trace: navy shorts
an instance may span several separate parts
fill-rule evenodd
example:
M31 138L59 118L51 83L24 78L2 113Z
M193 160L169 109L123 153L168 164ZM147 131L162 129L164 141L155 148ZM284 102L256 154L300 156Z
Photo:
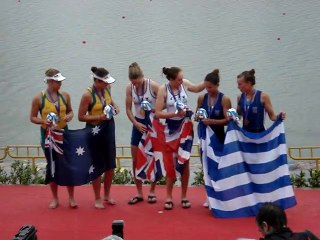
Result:
M132 129L131 140L131 145L136 146L138 146L143 134L133 125ZM136 117L135 118L138 122L146 125L146 120L144 119L140 119Z
M169 134L171 134L178 130L180 129L178 128L180 128L182 124L184 119L176 120L170 119L166 119L166 121L165 121L169 130Z

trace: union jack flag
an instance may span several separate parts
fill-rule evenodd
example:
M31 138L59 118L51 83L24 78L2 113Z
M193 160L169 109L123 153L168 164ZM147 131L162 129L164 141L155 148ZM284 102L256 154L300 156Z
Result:
M55 130L51 130L51 128L47 128L46 131L45 148L50 148L57 152L57 153L62 154L63 154L63 151L61 147L60 147L63 143L63 131Z
M145 180L156 181L165 176L173 178L182 176L183 170L183 164L190 159L193 136L193 128L191 120L187 118L183 121L180 128L174 132L170 132L167 125L162 124L159 120L154 118L153 114L151 113L148 120L147 130L143 135L138 147L136 169L136 177L141 180Z

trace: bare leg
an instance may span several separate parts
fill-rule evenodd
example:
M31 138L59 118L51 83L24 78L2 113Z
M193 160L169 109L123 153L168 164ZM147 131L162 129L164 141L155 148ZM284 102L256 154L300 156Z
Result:
M75 203L74 194L74 186L67 186L67 188L69 196L69 206L72 208L77 208L78 206L76 202Z
M142 185L142 181L136 178L135 171L137 159L137 153L138 147L133 145L131 145L131 151L133 163L133 167L132 165L133 171L134 179L138 194L137 195L137 196L142 198L143 196Z
M191 205L187 198L187 194L188 184L190 172L189 165L189 161L186 161L184 164L183 175L181 177L181 196L182 204L184 208L189 208Z
M52 209L54 209L58 207L59 206L58 195L58 187L56 183L54 182L50 182L50 187L52 195L52 200L50 204L49 203L49 208Z
M114 169L110 169L112 170L108 170L105 172L104 187L104 200L108 202L108 204L113 205L115 205L115 201L110 197L110 190L111 188L112 180L114 173Z
M176 179L167 177L166 180L166 191L167 195L165 205L165 209L170 210L173 208L172 197L172 195L173 187L175 180Z
M155 192L156 182L151 182L150 191L148 195L148 203L152 204L157 202L157 198Z
M98 178L92 181L93 191L94 189L95 201L95 208L100 209L101 209L105 208L102 202L100 194L101 184L101 177L98 177Z
M155 195L155 192L156 182L151 182L150 193L149 195Z

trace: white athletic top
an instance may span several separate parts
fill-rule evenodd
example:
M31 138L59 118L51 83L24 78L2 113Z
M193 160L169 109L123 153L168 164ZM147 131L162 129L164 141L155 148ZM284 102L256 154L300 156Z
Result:
M166 106L167 112L174 112L176 111L175 102L179 100L185 104L186 106L187 104L187 94L183 85L182 83L181 85L178 94L174 95L169 84L166 84L167 97L166 102ZM176 120L180 120L183 118L181 117L174 117L169 119Z
M135 117L139 118L140 119L144 119L145 116L141 113L141 103L142 101L146 101L150 102L153 108L154 108L156 100L156 98L153 93L152 91L151 84L151 80L149 79L143 79L145 80L144 82L147 86L145 92L141 95L140 96L141 92L139 94L137 91L134 85L132 84L131 83L132 97L135 109Z

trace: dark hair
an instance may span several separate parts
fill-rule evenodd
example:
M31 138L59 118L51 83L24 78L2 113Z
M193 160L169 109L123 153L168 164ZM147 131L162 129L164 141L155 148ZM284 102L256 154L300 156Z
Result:
M265 222L270 226L274 228L276 232L277 231L281 229L285 226L287 225L287 218L284 210L276 204L270 202L268 203L264 203L259 210L256 216L256 221L258 225L258 226L262 226L262 223Z
M59 70L52 68L48 68L50 69L46 70L45 75L48 77L52 77L60 72Z
M214 85L218 85L220 81L219 70L220 69L214 69L213 71L206 75L205 80L206 81L207 81L213 84Z
M255 80L255 71L256 70L252 69L249 71L245 71L238 75L237 78L245 77L244 78L244 79L246 82L250 82L253 85L255 85L256 81Z
M176 78L179 73L179 72L183 71L178 67L163 67L162 69L163 75L164 73L166 77L169 81L172 80L176 79Z
M142 70L138 64L139 63L134 62L133 63L129 65L128 75L130 80L132 79L136 79L140 77L143 77L144 75Z
M97 76L102 78L109 74L109 70L108 72L105 68L98 68L94 66L92 66L91 69L92 72Z

